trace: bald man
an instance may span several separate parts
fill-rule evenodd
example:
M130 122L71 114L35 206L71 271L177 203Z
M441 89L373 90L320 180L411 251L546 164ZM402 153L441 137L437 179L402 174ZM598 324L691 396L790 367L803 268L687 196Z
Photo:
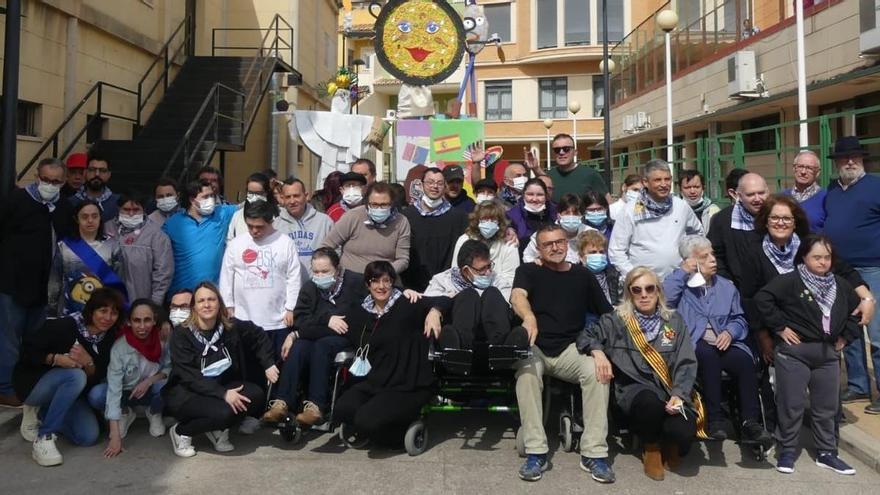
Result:
M523 188L529 177L526 167L520 164L510 163L504 171L504 178L500 194L502 200L505 208L509 209L516 205L522 194Z

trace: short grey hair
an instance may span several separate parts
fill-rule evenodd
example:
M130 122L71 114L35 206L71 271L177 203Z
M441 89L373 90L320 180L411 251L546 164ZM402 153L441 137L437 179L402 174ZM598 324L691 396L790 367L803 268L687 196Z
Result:
M798 152L795 156L792 164L796 164L799 158L805 155L809 155L813 157L816 161L817 163L821 164L821 161L818 155L818 154L811 150L806 150L806 149Z
M67 168L65 164L58 158L51 157L49 158L43 158L38 162L37 171L38 172L47 167L57 167L63 169L66 174Z
M665 160L659 159L652 159L646 163L644 168L643 177L647 177L651 172L656 171L660 171L671 172L669 165Z
M711 242L705 237L701 235L688 235L683 237L679 243L679 254L684 259L689 258L695 250L705 248L712 248Z

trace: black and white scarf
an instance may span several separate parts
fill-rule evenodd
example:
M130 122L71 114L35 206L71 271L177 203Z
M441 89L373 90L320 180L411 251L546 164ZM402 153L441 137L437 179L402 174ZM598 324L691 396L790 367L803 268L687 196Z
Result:
M837 293L837 284L833 273L830 271L824 276L817 275L809 271L804 264L799 264L797 269L801 279L821 309L823 316L830 317L831 312Z
M107 332L102 332L98 334L93 334L89 332L81 312L75 312L69 316L74 319L80 337L90 344L95 354L98 354L98 346L106 336Z
M762 243L762 248L764 253L774 266L779 274L785 274L791 272L794 268L794 258L800 244L800 240L798 235L794 233L786 246L780 249L770 238L769 234L765 234Z
M642 189L640 196L634 207L634 220L637 222L662 217L670 212L673 204L673 198L669 196L660 202L656 201L647 193L646 189Z
M651 342L656 339L660 332L664 322L658 309L651 315L645 315L636 310L634 314L639 324L641 330L645 336L647 341Z

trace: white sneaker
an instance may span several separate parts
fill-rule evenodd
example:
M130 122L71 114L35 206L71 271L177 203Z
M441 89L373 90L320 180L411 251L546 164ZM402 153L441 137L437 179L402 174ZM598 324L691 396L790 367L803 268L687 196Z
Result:
M22 411L23 413L20 428L20 433L23 439L28 442L33 443L36 439L41 422L38 417L39 406L30 406L26 404L22 404Z
M152 437L160 437L165 433L166 429L164 422L163 417L161 413L152 413L148 407L145 412L147 418L149 423L149 431Z
M206 437L210 440L217 452L229 452L235 449L229 440L229 429L220 431L210 431L205 433Z
M240 425L238 429L239 433L246 435L252 435L260 428L261 424L260 420L256 418L250 416L246 416Z
M33 441L32 455L33 459L41 466L45 467L59 465L63 463L63 458L61 454L58 450L55 443L56 436L53 434L46 436L38 437Z
M122 412L119 420L118 421L119 430L120 434L120 438L125 438L131 425L135 420L137 416L135 412L129 408Z
M197 454L192 445L192 437L184 435L179 435L176 430L177 424L171 427L169 436L170 436L174 452L178 457L191 457Z

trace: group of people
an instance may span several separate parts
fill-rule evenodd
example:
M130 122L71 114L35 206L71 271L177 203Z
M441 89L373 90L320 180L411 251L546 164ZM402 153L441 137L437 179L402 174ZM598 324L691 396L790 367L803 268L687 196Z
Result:
M334 419L379 445L400 446L407 426L436 393L429 342L442 349L472 349L476 341L515 347L530 356L514 365L515 390L527 458L517 472L522 480L537 481L549 466L542 391L545 375L578 385L582 407L581 467L600 483L616 481L608 459L609 409L641 439L645 474L660 481L699 438L721 441L733 436L765 448L778 444L778 471L793 472L808 389L817 464L842 474L855 473L837 454L839 403L870 398L862 324L868 327L875 373L880 373L880 329L870 288L880 283L880 180L864 172L865 151L854 136L839 139L832 155L839 176L827 191L817 185L820 157L807 150L794 158L794 188L772 195L762 176L736 168L726 179L732 204L722 209L706 196L703 176L686 170L675 179L681 196L674 195L671 165L656 159L623 180L617 202L595 170L577 164L574 139L563 133L551 140L555 166L546 172L529 152L524 163L507 165L500 184L485 178L466 187L461 167L427 168L407 187L380 181L371 160L359 159L313 195L299 178L278 179L270 172L249 175L241 204L229 203L222 193L220 172L207 166L183 187L170 178L159 179L151 197L109 190L110 162L97 155L42 160L34 183L11 192L0 209L0 247L4 277L0 278L0 404L24 408L20 430L38 464L51 467L64 461L55 441L59 434L77 446L97 443L103 417L108 433L104 456L120 455L129 428L141 409L153 436L169 435L176 456L195 456L194 438L204 435L218 452L233 451L230 429L249 435L263 424L293 419L306 426ZM346 348L354 352L350 381L330 411L334 355ZM736 386L738 417L726 417L722 388L725 373ZM845 353L849 388L838 395L839 353ZM880 413L877 400L865 412Z

